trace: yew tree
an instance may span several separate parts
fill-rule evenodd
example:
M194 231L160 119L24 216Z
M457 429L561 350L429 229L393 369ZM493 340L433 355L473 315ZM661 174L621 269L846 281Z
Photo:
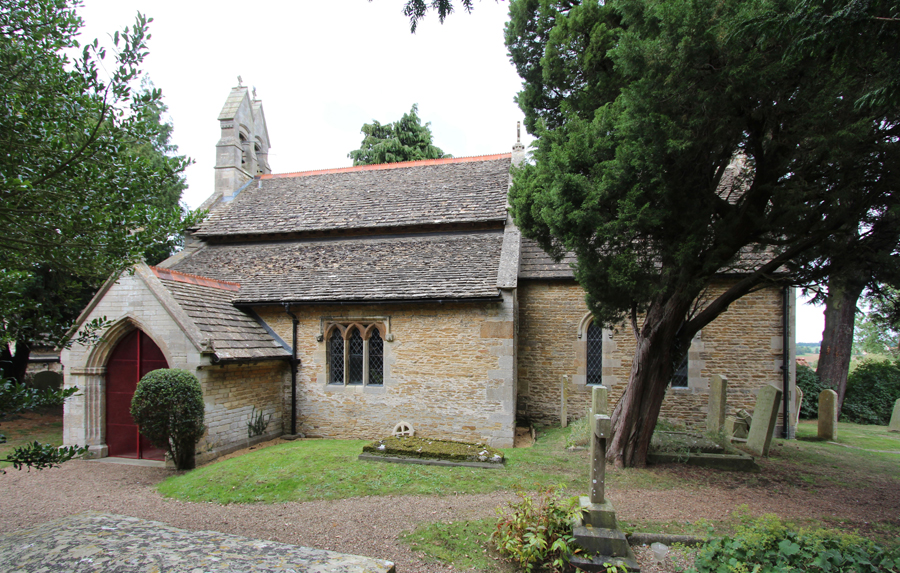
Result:
M392 123L382 124L376 120L362 126L361 132L364 136L359 149L351 151L347 154L353 161L353 165L368 165L442 158L451 156L433 144L433 138L429 121L423 125L418 115L417 104L413 104L409 113L404 114L400 119Z
M759 288L804 283L822 271L835 235L870 227L899 207L893 193L900 183L899 110L889 105L857 106L871 85L884 85L895 56L890 47L866 37L842 38L854 45L839 59L836 44L825 42L816 50L797 50L794 43L805 36L788 18L802 3L792 0L619 0L604 3L563 0L512 0L505 41L524 86L516 99L526 116L526 126L536 138L533 160L515 171L510 197L514 217L521 230L554 256L573 253L577 259L574 270L594 319L608 326L629 322L636 342L629 381L612 414L614 433L607 456L618 465L643 466L668 383L696 333L728 309L731 303ZM711 292L711 284L724 272L734 277L723 292ZM778 30L762 23L780 21Z

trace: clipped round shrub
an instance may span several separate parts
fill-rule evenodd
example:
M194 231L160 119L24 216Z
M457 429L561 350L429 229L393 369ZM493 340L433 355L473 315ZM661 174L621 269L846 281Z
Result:
M841 411L841 420L863 424L889 425L894 402L900 397L900 363L893 361L883 361L865 360L849 374L847 389Z
M818 417L818 399L821 392L829 387L821 382L815 370L808 366L803 364L798 364L796 368L796 384L802 390L803 394L800 410L800 417L803 419L814 419Z
M130 411L133 419L139 425L141 434L150 440L154 446L166 449L179 470L190 469L194 467L195 446L205 431L204 418L204 405L201 387L197 377L187 371L179 369L160 369L149 372L139 382L132 401Z

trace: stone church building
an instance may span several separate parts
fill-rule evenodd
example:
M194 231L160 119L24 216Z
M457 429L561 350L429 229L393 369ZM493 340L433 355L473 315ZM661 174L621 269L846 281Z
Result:
M160 459L162 454L141 437L129 414L130 398L141 375L158 367L183 368L196 374L203 386L208 430L197 450L201 462L261 440L292 433L325 438L374 438L388 435L402 421L424 437L486 442L497 447L512 447L516 423L559 424L564 399L568 420L583 416L589 406L591 385L604 383L614 402L621 394L629 374L634 341L628 329L608 330L594 326L568 262L555 263L534 243L522 237L506 211L511 164L524 159L524 148L518 143L511 153L278 174L272 174L267 159L270 144L261 103L243 87L233 88L221 112L214 193L203 205L211 214L187 238L185 249L156 267L141 265L107 281L79 318L79 326L100 316L112 323L95 346L75 346L63 352L65 384L82 389L65 407L64 443L90 446L92 455ZM793 292L772 287L743 298L697 336L668 393L661 416L691 425L705 421L709 378L716 373L729 379L728 409L753 408L756 393L765 384L793 387L793 345L783 317L793 318ZM260 412L271 420L262 435L249 436L248 425ZM717 288L725 288L733 278L723 275Z

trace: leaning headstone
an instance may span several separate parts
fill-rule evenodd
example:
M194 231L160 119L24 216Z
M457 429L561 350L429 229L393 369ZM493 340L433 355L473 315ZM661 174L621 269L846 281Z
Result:
M782 391L770 385L766 385L760 388L753 414L753 421L750 427L747 444L748 449L760 456L767 456L770 448L779 410Z
M727 416L725 422L725 432L726 438L730 440L735 439L746 440L749 432L749 427L745 420L731 416Z
M900 432L900 399L897 399L895 402L889 426L889 431L894 432Z
M709 396L708 411L706 423L707 427L707 431L718 434L723 431L725 422L727 386L727 379L718 375L713 375L710 380L709 387Z
M744 409L739 409L736 413L736 417L741 420L745 423L748 429L751 427L753 418L751 414Z
M835 391L831 389L826 389L819 394L818 403L818 429L817 434L818 438L830 441L835 441L837 434L837 422L838 418L837 401L837 395Z

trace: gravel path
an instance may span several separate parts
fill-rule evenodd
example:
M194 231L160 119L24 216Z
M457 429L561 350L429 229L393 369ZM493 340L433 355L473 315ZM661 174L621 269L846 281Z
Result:
M398 540L397 535L423 521L471 519L495 516L495 508L514 498L510 493L447 497L391 496L300 503L233 505L182 502L161 497L152 486L170 474L169 470L107 463L72 461L52 470L25 472L10 471L0 478L0 534L89 509L155 520L189 530L209 530L391 560L400 573L449 571L453 568L425 562ZM770 512L793 518L816 518L834 515L860 522L897 519L900 509L896 487L875 485L864 489L836 490L786 488L702 486L691 489L656 490L614 490L609 493L621 519L691 521L703 518L714 520L725 518L739 505L746 504L754 514ZM639 551L647 573L659 571L647 561L648 554Z

